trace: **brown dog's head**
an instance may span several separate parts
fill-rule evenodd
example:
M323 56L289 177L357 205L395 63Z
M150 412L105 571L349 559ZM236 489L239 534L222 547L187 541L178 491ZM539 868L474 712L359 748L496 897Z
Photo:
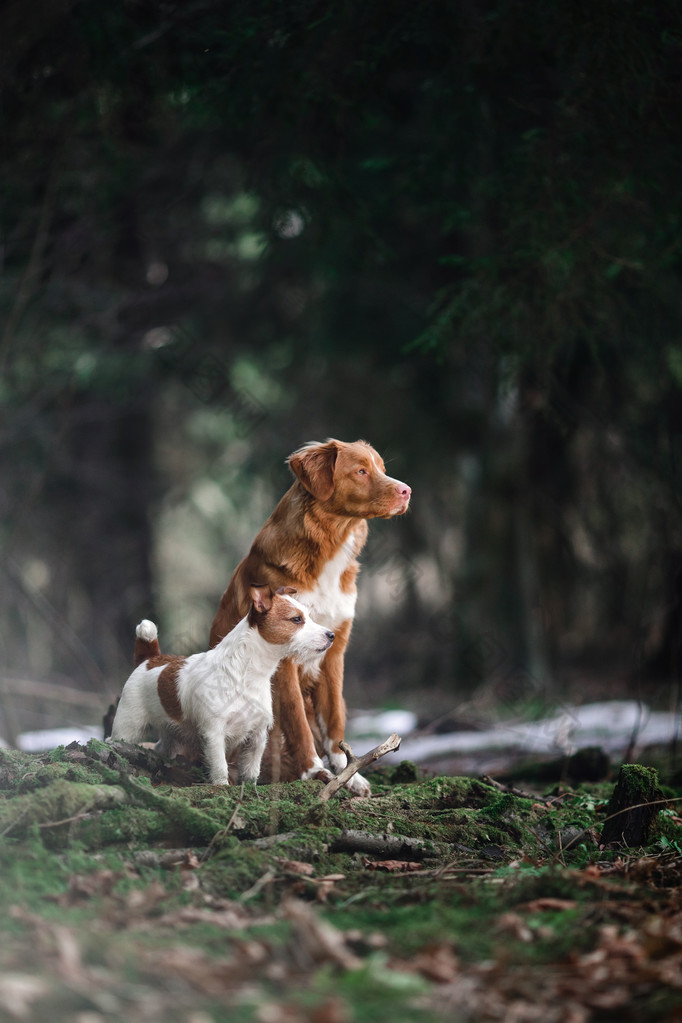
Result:
M311 442L293 453L287 460L294 474L306 490L331 514L346 517L372 518L377 517L387 518L404 513L409 505L411 489L408 485L386 475L384 463L379 454L365 441L349 443L331 439L324 443Z

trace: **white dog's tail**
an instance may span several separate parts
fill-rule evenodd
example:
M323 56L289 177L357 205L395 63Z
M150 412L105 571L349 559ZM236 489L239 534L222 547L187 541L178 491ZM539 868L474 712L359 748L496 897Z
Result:
M160 655L160 650L157 627L152 621L144 619L140 622L136 629L136 637L134 651L134 666L136 667L149 658Z

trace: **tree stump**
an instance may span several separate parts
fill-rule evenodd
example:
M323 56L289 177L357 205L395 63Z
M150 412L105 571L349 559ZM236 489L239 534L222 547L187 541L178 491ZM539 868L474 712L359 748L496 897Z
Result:
M601 844L619 843L629 846L641 846L647 843L651 826L661 807L661 803L655 804L663 798L659 787L656 769L636 764L628 764L621 766L617 782L607 808L607 816L601 838Z

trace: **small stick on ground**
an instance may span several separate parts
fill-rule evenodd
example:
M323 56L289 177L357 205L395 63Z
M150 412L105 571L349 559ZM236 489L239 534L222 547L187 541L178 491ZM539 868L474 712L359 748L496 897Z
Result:
M516 797L530 799L538 803L550 803L551 799L523 790L511 785L501 783L488 775L483 775L481 780L498 791L516 796Z
M319 797L320 801L326 801L348 782L351 777L388 753L399 750L401 738L394 732L387 740L360 757L355 757L351 748L344 740L339 743L340 748L345 754L348 762L346 767L322 789Z

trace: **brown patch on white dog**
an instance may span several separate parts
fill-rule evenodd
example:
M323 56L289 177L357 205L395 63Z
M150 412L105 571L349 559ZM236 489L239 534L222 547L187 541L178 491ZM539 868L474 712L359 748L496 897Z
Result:
M170 718L179 723L183 718L181 703L178 690L178 679L179 673L187 658L176 656L170 656L166 658L152 658L153 661L167 660L166 665L157 680L157 690L161 705ZM147 662L147 668L158 666Z

